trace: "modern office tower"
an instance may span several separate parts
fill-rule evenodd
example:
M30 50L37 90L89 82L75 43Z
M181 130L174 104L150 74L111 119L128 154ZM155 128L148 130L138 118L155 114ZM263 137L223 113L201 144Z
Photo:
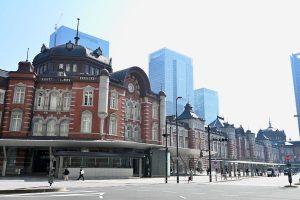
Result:
M195 100L194 98L195 104L194 109L196 114L200 117L204 119L205 119L205 124L209 124L216 119L219 113L219 105L218 94L216 91L209 89L205 88L201 88L196 90L195 89L194 97L195 95Z
M296 104L297 116L298 126L299 136L300 134L300 53L296 53L298 54L293 54L290 56L291 62L292 73L294 86L294 91Z
M102 53L105 57L109 57L109 42L105 40L92 36L82 32L78 32L79 38L80 38L78 43L92 50L94 50L100 47L102 51ZM51 48L59 45L68 43L69 41L74 42L74 38L76 35L76 30L69 28L65 26L60 26L57 30L50 35L50 39L49 46Z
M155 92L162 90L165 91L167 97L166 100L166 111L167 115L171 115L175 114L176 110L176 97L183 97L177 101L177 109L180 114L184 109L184 105L188 102L193 106L194 101L193 86L193 67L191 58L166 48L163 48L159 50L154 52L149 55L149 78L151 86L151 89Z

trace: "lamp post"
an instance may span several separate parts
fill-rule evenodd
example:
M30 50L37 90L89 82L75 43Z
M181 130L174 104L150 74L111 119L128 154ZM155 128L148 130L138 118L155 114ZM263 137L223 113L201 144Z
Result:
M165 173L166 171L165 178L165 183L168 183L168 143L167 145L168 141L167 142L168 138L169 134L170 136L171 130L171 125L170 128L170 132L168 135L167 130L167 120L166 118L165 133L163 134L163 138L164 136L166 140L165 144L166 158L166 169Z
M179 172L179 166L178 168L179 163L178 154L179 156L178 149L179 136L178 133L178 122L177 117L178 119L177 110L177 105L178 99L183 98L179 96L180 97L176 97L176 162L177 178L177 183L179 183L179 174L178 170Z
M209 182L212 182L212 178L211 171L212 173L211 164L211 154L210 139L210 128L208 125L207 129L208 133L208 146L209 160Z

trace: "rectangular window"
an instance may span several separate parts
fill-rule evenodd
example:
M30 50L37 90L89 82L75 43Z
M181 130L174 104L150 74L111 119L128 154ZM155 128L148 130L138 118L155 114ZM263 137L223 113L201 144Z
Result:
M77 72L77 64L73 64L73 72Z
M23 87L17 86L16 88L15 86L14 94L14 98L13 103L18 104L22 104L24 103L25 91L25 87Z
M66 72L69 72L70 70L70 64L66 64Z
M4 104L5 91L0 89L0 104Z
M70 109L71 101L71 97L70 93L66 93L65 95L64 93L63 100L63 110L66 111Z
M21 130L22 114L21 112L12 112L11 116L10 131L19 131Z
M59 69L63 69L64 65L65 64L59 64Z
M117 98L118 98L116 93L114 92L111 93L110 108L113 109L117 109L118 107L117 108L118 104Z
M93 91L84 91L84 94L83 105L90 106L94 105L93 104Z
M2 120L2 112L0 112L0 126L1 128Z

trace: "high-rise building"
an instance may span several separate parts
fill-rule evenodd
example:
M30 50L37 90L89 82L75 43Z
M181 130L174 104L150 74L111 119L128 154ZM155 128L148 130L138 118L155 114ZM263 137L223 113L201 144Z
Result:
M296 104L297 116L300 116L300 53L296 53L298 54L293 54L290 56L291 62L292 73L294 86L294 91ZM298 122L298 126L299 134L300 136L300 117L297 117Z
M105 40L90 35L82 32L78 32L79 38L79 44L84 46L92 50L95 50L100 47L102 51L102 53L105 57L109 57L109 42ZM60 26L57 30L50 35L49 47L51 48L59 45L68 43L69 41L74 42L74 38L76 35L76 30L69 28L65 26Z
M209 124L216 119L219 113L219 105L218 94L216 91L209 89L205 88L202 88L195 90L194 96L195 96L194 102L195 100L194 109L196 114L200 117L204 119L206 124Z
M188 102L192 105L194 105L193 82L193 67L191 58L166 48L163 48L150 54L149 59L149 78L152 90L155 92L162 90L167 94L166 102L166 109L167 115L175 114L176 106L176 97L183 97L177 101L178 112L182 112L184 109L184 105Z

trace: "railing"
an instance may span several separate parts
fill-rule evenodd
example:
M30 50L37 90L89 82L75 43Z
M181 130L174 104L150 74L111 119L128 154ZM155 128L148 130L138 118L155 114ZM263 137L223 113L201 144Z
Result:
M71 82L71 79L70 78L58 77L42 77L38 78L38 81L51 82L62 82L67 83Z
M131 141L136 142L143 143L142 139L140 138L126 137L125 138L126 141Z

